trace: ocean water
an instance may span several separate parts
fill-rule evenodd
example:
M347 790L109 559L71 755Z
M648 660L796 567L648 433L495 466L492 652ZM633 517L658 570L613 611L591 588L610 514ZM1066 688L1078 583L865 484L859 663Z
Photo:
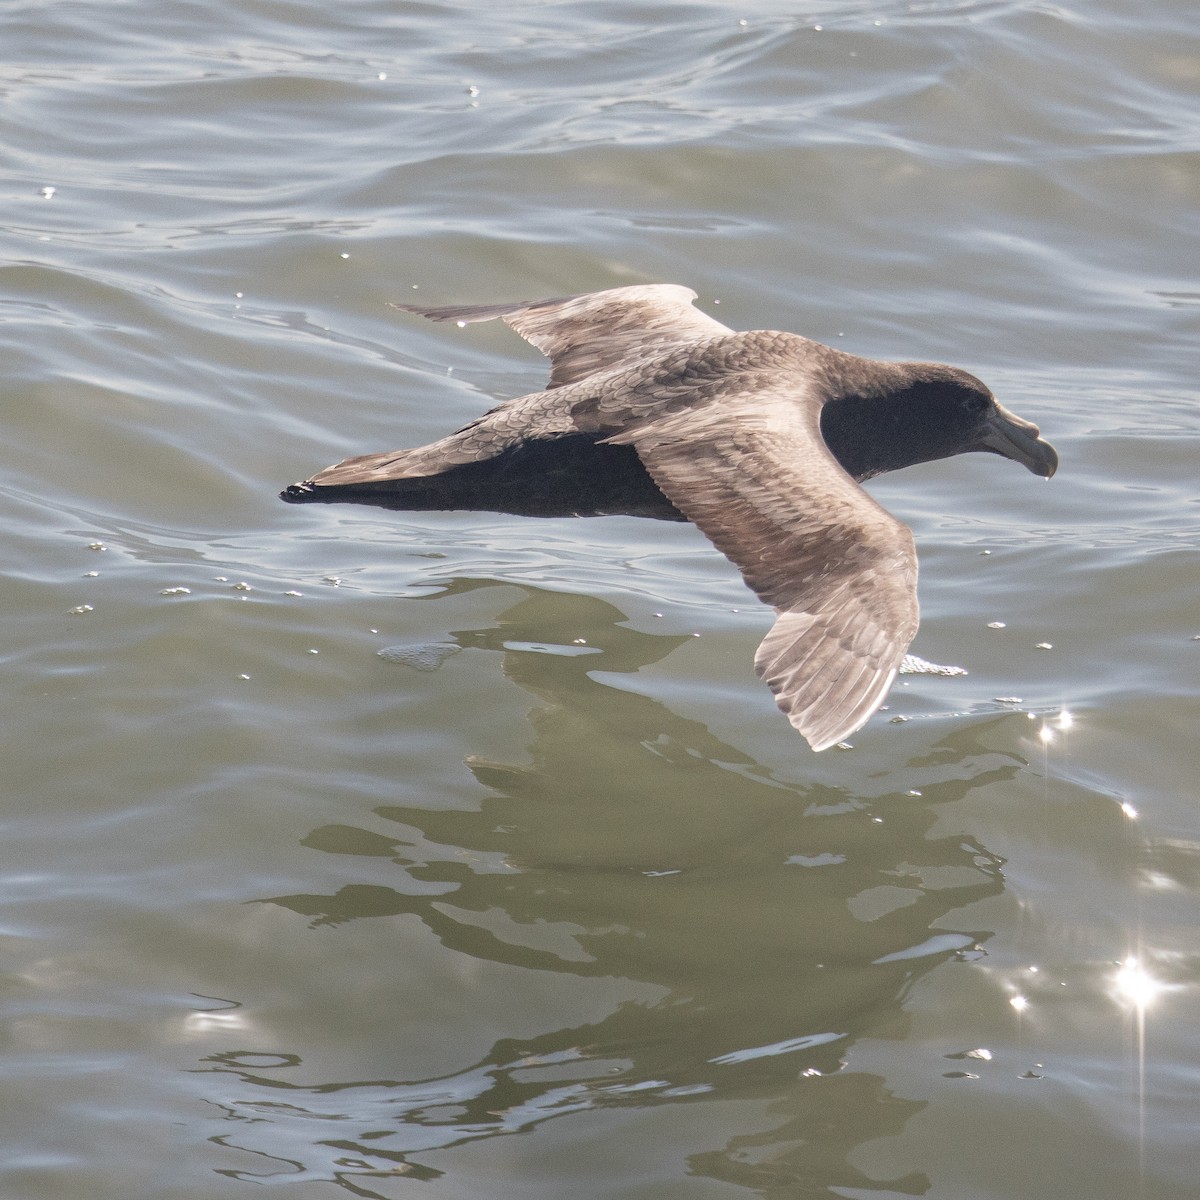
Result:
M922 1196L945 1200L1179 1200L1196 1196L1200 936L1200 409L1196 395L1200 38L1191 4L973 2L787 3L184 2L77 2L3 7L0 275L4 802L0 897L0 1196L17 1198L444 1197L712 1200ZM928 464L870 485L916 534L922 566L919 656L969 673L907 676L850 748L813 755L777 712L750 663L770 616L695 528L629 519L549 520L280 504L277 490L346 455L424 443L545 378L542 359L503 326L434 327L387 302L490 303L645 282L690 284L703 309L734 328L787 328L870 357L946 360L973 371L1057 445L1063 465L1049 484L989 455Z

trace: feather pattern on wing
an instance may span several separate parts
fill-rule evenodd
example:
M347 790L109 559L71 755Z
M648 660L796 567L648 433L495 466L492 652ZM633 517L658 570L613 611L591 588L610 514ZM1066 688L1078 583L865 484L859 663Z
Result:
M853 481L830 454L819 434L819 404L778 390L735 396L725 393L722 404L684 417L670 416L609 438L610 443L633 445L658 486L739 568L750 587L777 611L777 620L756 653L755 667L794 726L819 750L835 745L866 722L884 698L918 626L916 553L911 533Z
M406 304L393 306L438 321L454 321L466 324L500 318L551 360L550 390L614 368L628 366L632 359L669 346L732 332L694 307L695 291L676 284L631 286L571 297L498 305L425 308Z

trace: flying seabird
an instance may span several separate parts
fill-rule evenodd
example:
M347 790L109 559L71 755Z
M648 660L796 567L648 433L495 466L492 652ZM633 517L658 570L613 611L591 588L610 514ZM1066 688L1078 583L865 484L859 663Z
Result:
M349 458L280 493L288 502L347 501L404 509L477 509L536 515L626 514L693 521L739 569L750 588L776 611L776 621L756 652L755 668L790 721L817 752L835 745L863 725L883 701L918 626L917 561L912 533L859 486L860 481L907 466L976 450L1000 454L1049 479L1059 460L1036 426L1003 409L983 383L963 370L937 363L874 361L787 332L731 330L693 307L694 291L678 285L646 285L533 302L461 307L394 306L438 321L475 322L499 318L551 359L548 389L504 402L451 435L423 447Z

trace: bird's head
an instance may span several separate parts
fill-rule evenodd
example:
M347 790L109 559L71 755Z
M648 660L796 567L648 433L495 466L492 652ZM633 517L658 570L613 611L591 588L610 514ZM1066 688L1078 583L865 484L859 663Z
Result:
M939 364L897 363L884 379L873 378L869 387L856 387L852 372L840 394L835 392L822 410L821 429L827 444L848 472L860 480L915 464L977 451L999 454L1020 463L1035 474L1049 479L1057 470L1058 455L1036 425L1004 409L982 382L965 371Z

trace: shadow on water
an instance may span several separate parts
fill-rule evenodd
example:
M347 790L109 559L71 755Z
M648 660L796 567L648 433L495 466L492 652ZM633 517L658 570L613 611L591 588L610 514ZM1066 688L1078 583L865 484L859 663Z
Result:
M534 737L527 763L467 760L482 789L476 812L383 804L375 813L395 827L389 835L341 824L312 829L304 844L333 856L375 856L394 863L395 886L349 884L333 892L264 897L320 926L414 914L452 951L524 970L632 980L662 991L658 1002L622 1002L605 1018L520 1039L500 1038L483 1059L436 1078L292 1085L286 1073L301 1057L215 1054L206 1069L231 1073L293 1107L339 1113L336 1136L306 1142L328 1161L292 1165L364 1196L381 1195L371 1177L434 1178L441 1171L421 1162L422 1154L506 1133L529 1132L553 1118L602 1108L694 1104L713 1099L768 1102L767 1128L727 1132L721 1144L689 1158L690 1173L772 1193L828 1196L836 1187L919 1195L931 1186L923 1174L871 1180L850 1163L860 1144L898 1133L925 1102L895 1097L881 1077L848 1068L847 1055L862 1036L904 1037L904 998L914 982L946 960L975 958L988 931L952 929L949 913L1004 889L1000 860L969 838L929 836L939 807L982 785L1012 779L1022 764L984 748L978 730L959 730L932 755L952 778L923 786L923 795L881 792L864 799L841 786L786 784L697 722L678 717L658 701L599 681L592 674L624 675L656 662L687 639L625 629L623 613L600 600L525 589L528 596L486 628L452 634L457 646L501 652L506 675L546 703L531 715ZM575 631L587 627L588 654L572 644ZM461 580L452 591L488 585Z

